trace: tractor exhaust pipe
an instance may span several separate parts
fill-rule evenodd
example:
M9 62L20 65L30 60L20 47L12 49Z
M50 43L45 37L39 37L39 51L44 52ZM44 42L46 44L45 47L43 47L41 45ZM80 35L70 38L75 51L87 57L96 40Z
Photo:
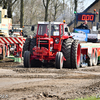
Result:
M51 36L51 21L49 21L49 39Z

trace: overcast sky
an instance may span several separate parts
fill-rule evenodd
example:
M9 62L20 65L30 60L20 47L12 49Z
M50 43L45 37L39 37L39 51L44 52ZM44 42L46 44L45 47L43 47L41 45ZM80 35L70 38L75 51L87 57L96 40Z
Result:
M84 7L86 8L94 2L96 0L85 0L84 3Z

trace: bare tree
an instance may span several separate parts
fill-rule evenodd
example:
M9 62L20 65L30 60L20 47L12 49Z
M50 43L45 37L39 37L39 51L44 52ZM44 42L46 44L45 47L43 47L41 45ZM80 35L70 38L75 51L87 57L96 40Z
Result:
M48 9L50 0L43 0L43 4L45 8L45 21L49 20L48 19Z
M20 9L20 27L22 28L24 24L23 22L25 21L23 21L24 15L24 7L23 0L21 0Z
M63 5L61 1L62 0L51 0L49 4L48 14L48 16L49 14L48 19L52 21L56 21L56 20L60 15L61 17L61 15L63 12Z
M0 4L2 4L3 8L4 9L9 9L7 10L8 18L12 18L12 7L15 3L17 0L4 0L0 1Z
M15 1L17 2L12 6L12 20L13 24L19 24L20 22L20 0Z
M37 24L38 21L40 21L44 20L44 8L42 4L42 1L35 0L31 0L27 1L28 0L24 1L24 24L32 25L33 24Z
M84 9L84 1L83 0L79 0L77 4L78 4L77 7L78 5L77 10L78 14L79 13L83 11Z
M74 11L78 12L77 11L77 6L78 0L74 0L75 8L74 6Z
M25 25L28 25L37 24L38 21L42 21L46 20L45 21L49 20L54 21L63 21L63 17L64 19L65 17L66 23L70 23L70 21L71 21L75 18L74 13L74 9L75 5L74 0L64 0L64 2L63 4L63 0L23 0L24 6L24 20L23 20ZM12 5L13 10L12 8L13 16L13 22L17 24L19 24L20 20L20 1L22 0L17 0L15 4L14 5L13 7ZM82 1L83 2L82 0L78 0L77 5L77 9L78 13L81 9L81 12L83 8L84 9L83 5ZM63 7L64 4L64 8ZM64 13L65 11L65 15Z
M55 0L55 3L53 3L54 7L54 12L53 16L54 22L56 19L56 17L59 10L60 5L61 7L61 2L59 0Z
M61 21L69 19L70 17L69 18L70 14L69 11L70 7L69 4L70 6L70 1L68 0L61 0L63 1L59 0L58 1L57 7L58 5L57 10L56 21Z
M0 6L2 6L2 0L0 0Z

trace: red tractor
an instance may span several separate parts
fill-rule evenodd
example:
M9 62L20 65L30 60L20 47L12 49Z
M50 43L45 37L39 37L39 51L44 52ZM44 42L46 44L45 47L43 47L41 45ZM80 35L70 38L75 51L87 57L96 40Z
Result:
M31 63L31 62L35 61L34 65L35 63L36 65L36 61L42 61L40 62L48 61L46 62L54 61L55 63L56 68L61 69L63 68L61 67L68 68L66 67L74 68L78 68L80 66L81 50L80 44L78 40L74 40L70 34L69 34L67 25L65 23L57 22L39 22L38 24L36 37L31 39L32 38L27 38L23 48L24 52L24 67L28 67L32 66Z

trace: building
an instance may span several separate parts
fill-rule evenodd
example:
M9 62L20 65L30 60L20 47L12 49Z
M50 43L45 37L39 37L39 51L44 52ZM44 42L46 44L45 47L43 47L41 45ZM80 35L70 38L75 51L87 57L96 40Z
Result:
M94 23L93 24L93 25L97 25L97 22L100 22L100 0L95 0L89 7L85 9L82 13L94 13L94 10L95 8L98 13L98 15L96 15L96 18ZM70 23L68 24L70 25L68 25L71 31L73 30L74 26L74 20ZM92 28L92 26L91 22L88 22L89 29L90 28ZM83 22L78 22L77 25L78 26Z

